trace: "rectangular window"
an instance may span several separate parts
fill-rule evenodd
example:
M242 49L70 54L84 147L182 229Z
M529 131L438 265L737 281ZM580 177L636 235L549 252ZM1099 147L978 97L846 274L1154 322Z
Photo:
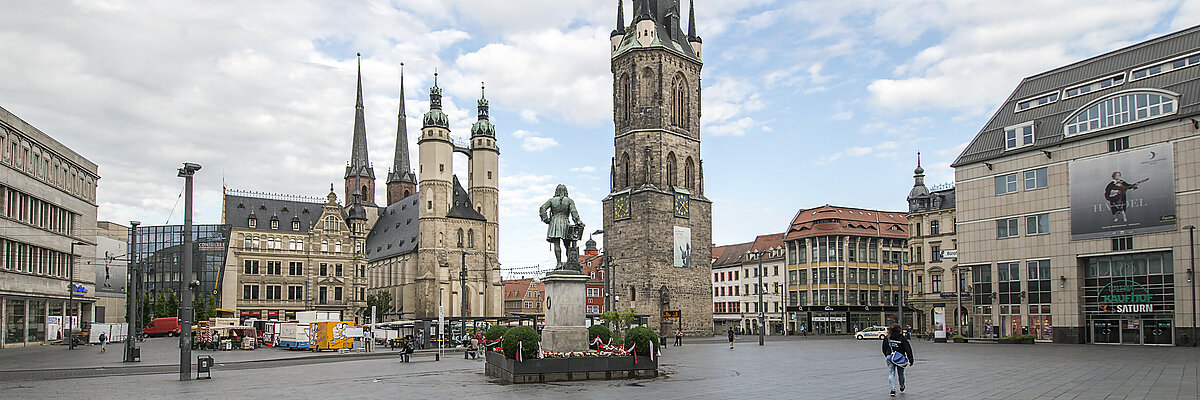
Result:
M1108 145L1108 152L1115 152L1127 149L1129 148L1129 137L1120 137L1122 138L1111 139L1107 141Z
M336 301L340 301L342 300L343 288L341 287L335 287L334 290L334 300Z
M320 263L319 266L319 275L322 276L327 276L328 274L328 265L325 263Z
M1133 249L1133 236L1127 236L1125 237L1112 238L1112 251L1118 251L1129 250Z
M932 220L929 224L930 235L938 235L940 232L940 224L938 220ZM918 229L917 236L920 236L920 233Z
M942 293L942 274L935 274L931 276L931 291L934 293Z
M328 291L327 287L321 286L323 287L319 287L318 296L318 304L326 304L328 301L327 302L328 296L327 297Z
M1049 225L1048 214L1038 214L1040 215L1026 216L1026 234L1031 235L1044 234L1049 233Z
M343 275L343 265L341 264L335 264L335 275L333 276L339 276L339 277Z
M1030 190L1048 187L1048 181L1047 168L1040 168L1038 169L1030 170L1024 172L1024 190Z
M1019 223L1018 218L1010 218L1004 219L997 220L997 238L1006 238L1019 236Z
M941 262L941 249L940 245L930 245L930 252L931 256L929 262Z
M600 295L600 289L598 288L587 288L587 297L599 297Z
M995 179L995 185L996 195L1001 195L1015 192L1018 190L1017 179L1017 174L1007 174L1009 175L997 176Z
M1022 147L1034 144L1035 139L1034 132L1034 126L1032 122L1020 125L1009 127L1005 129L1005 146L1006 150Z

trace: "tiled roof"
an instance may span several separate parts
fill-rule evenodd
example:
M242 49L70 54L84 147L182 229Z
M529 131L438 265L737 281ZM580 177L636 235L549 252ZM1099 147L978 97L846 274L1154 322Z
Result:
M1039 150L1066 142L1080 140L1113 132L1110 128L1064 137L1064 121L1081 108L1115 93L1132 89L1163 89L1181 95L1176 118L1192 116L1200 113L1200 67L1191 66L1132 81L1130 74L1132 70L1197 52L1200 48L1200 26L1195 26L1023 79L952 165L956 167L997 158L1005 155ZM1034 122L1034 144L1005 152L1003 128L1030 122ZM1064 99L1065 90L1092 81L1119 75L1124 76L1124 83ZM1017 103L1042 95L1058 92L1058 101L1016 112ZM1121 130L1163 121L1148 119L1123 126Z
M366 238L365 250L369 261L376 261L415 251L417 245L418 227L419 194L415 193L383 209L382 209L379 217Z
M750 251L769 251L777 248L782 249L784 244L783 239L784 233L779 233L777 234L759 235L752 244ZM783 256L783 252L781 251L778 256L770 257L764 257L763 260L781 259Z
M784 236L783 240L789 240L816 236L839 235L897 238L904 239L908 237L908 224L905 212L881 211L827 205L815 208L800 210L794 218Z
M722 246L723 248L721 255L713 264L713 268L717 268L730 266L739 265L744 261L746 257L745 253L750 250L754 242L748 242L744 243Z
M261 197L224 194L224 222L236 229L269 232L288 232L307 233L321 216L323 203L315 201L303 201L298 197L294 200L286 200L282 198L271 198L265 195ZM300 231L292 231L292 221L300 221ZM252 215L256 221L255 228L250 228L248 222ZM279 221L277 229L271 229L270 223L273 219Z

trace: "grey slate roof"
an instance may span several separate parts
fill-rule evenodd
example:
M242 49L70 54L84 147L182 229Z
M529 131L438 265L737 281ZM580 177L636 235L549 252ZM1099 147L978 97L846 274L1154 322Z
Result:
M267 232L303 232L307 233L321 216L323 203L253 197L227 194L224 198L224 222L236 229L251 230ZM256 220L256 227L251 229L247 223L252 214ZM279 229L271 229L270 224L271 219L279 220ZM292 231L292 221L300 221L300 231Z
M417 245L418 227L419 194L415 193L385 208L380 208L380 216L366 238L365 250L369 261L375 261L415 251Z
M952 165L956 167L1005 156L1003 128L1035 120L1035 144L1006 152L1012 154L1043 149L1063 143L1111 133L1139 126L1200 114L1200 67L1193 66L1130 82L1129 74L1132 69L1167 60L1200 50L1200 25L1029 77L1023 80ZM1139 88L1151 88L1168 90L1180 94L1177 115L1170 117L1141 121L1113 129L1105 129L1064 137L1063 121L1080 108L1087 104L1120 91ZM1074 86L1121 73L1125 73L1125 83L1062 100L1063 90ZM1051 104L1016 112L1016 104L1028 98L1059 91L1059 100Z
M652 47L663 47L696 61L700 60L691 46L688 42L688 35L683 32L681 24L682 16L680 12L679 0L633 0L634 8L632 24L624 30L624 35L613 57L635 48ZM655 21L656 30L653 41L647 46L642 46L637 40L639 32L635 28L638 21L648 19ZM695 29L689 28L693 33Z
M452 206L446 216L449 218L469 219L473 220L486 221L486 218L477 211L472 208L472 203L467 192L461 185L456 175L453 179L453 195Z

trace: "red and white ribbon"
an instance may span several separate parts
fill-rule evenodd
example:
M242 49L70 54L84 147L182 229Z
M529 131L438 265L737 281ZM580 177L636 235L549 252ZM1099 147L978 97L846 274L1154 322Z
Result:
M516 360L520 362L523 362L523 354L522 356L523 350L523 346L521 341L518 341L518 350L516 356Z

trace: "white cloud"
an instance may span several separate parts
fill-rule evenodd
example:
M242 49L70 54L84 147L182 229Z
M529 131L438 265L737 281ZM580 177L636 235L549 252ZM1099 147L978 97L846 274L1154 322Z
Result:
M515 130L517 131L513 131L512 135L517 138L521 139L534 135L534 133L524 130Z
M519 114L521 120L526 122L535 123L535 124L539 122L537 114L535 111L528 109L522 109Z
M827 165L846 158L854 158L868 156L873 156L879 158L886 158L893 157L897 154L893 151L899 148L899 144L894 141L886 141L874 146L852 146L831 155L823 157L817 160L817 165Z
M830 119L836 121L844 121L852 119L854 115L854 111L841 111L830 116Z
M558 142L552 138L530 136L525 138L522 144L522 148L526 150L526 151L535 152L546 150L558 146Z
M592 166L584 166L582 167L574 167L570 169L570 171L575 172L583 172L588 173L597 171L596 170L596 168Z
M737 136L743 136L761 123L750 117L742 117L744 118L718 125L713 125L706 128L705 132L714 136L724 136L728 135Z

